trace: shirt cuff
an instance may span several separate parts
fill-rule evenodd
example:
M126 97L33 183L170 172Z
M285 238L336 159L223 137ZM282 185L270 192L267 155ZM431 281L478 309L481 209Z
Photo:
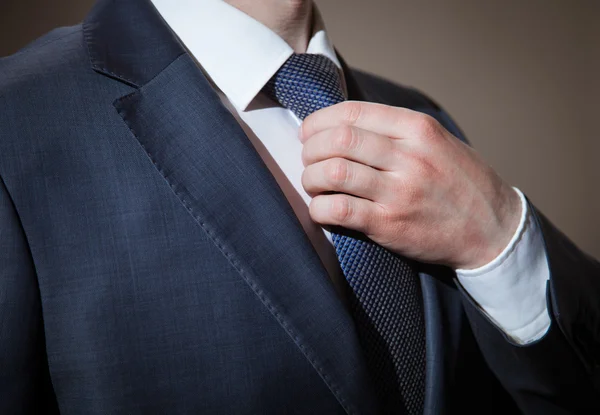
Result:
M516 343L523 345L540 339L547 331L551 322L546 301L546 285L549 278L549 269L541 231L533 217L523 193L519 189L514 188L521 200L522 212L518 228L508 245L501 254L489 263L479 268L471 270L456 269L456 273L460 283L480 307L500 329Z

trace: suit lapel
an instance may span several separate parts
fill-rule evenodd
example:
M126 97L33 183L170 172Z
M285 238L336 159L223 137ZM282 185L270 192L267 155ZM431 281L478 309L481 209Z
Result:
M283 193L239 125L220 100L193 60L177 42L149 2L129 0L114 2L106 0L99 3L83 24L94 70L138 88L134 92L114 101L115 107L156 168L195 221L207 234L292 339L348 413L374 413L376 405L352 320L330 281L324 268Z

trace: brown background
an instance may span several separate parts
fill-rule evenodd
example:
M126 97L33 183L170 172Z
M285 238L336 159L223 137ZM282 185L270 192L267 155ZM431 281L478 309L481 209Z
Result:
M546 215L581 247L600 258L600 188L597 184L600 179L600 135L597 130L600 111L600 0L453 0L429 0L417 1L395 0L316 0L337 48L352 65L424 91L445 107L459 123L474 145L508 182L522 189ZM0 0L0 56L12 53L28 42L56 26L74 24L81 20L94 1L87 0Z

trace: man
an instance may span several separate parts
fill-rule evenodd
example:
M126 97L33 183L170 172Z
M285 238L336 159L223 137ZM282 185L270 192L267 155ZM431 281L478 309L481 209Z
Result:
M577 249L515 189L505 184L463 141L462 133L442 109L419 93L348 68L331 46L313 3L300 0L229 1L101 0L81 25L56 30L0 62L0 319L0 413L132 414L141 413L305 414L438 413L593 413L598 410L597 387L600 376L600 264Z

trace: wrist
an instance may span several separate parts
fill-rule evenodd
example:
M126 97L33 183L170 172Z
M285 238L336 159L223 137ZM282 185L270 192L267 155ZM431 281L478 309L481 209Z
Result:
M514 240L521 233L517 231L524 225L526 202L524 196L515 188L505 185L499 193L495 204L497 207L491 217L486 223L481 234L484 235L480 240L470 251L471 253L467 260L463 261L456 269L469 270L478 269L492 262L508 250L514 244Z

